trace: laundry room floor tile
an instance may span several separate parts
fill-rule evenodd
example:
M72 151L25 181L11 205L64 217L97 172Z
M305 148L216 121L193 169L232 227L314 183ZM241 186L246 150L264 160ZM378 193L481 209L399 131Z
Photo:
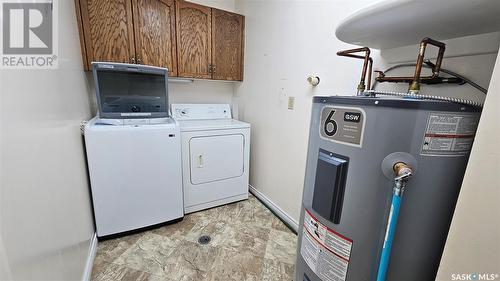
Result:
M100 281L110 280L185 281L196 281L200 280L215 281L259 281L263 280L282 281L293 281L297 236L280 220L258 200L253 195L247 200L238 202L186 215L180 222L136 234L99 242L91 280ZM198 242L198 238L203 235L209 235L212 240L207 244L203 245Z

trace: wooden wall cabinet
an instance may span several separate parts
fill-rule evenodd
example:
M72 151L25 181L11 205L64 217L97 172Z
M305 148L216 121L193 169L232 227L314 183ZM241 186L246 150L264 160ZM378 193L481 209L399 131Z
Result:
M237 14L203 6L196 4L178 0L176 6L177 37L178 51L178 75L181 77L204 78L209 78L219 80L230 80L241 81L243 78L243 49L244 27L244 17Z
M212 78L219 80L243 80L244 28L244 17L240 15L216 9L212 9Z
M82 22L79 26L83 27L83 31L86 53L84 67L89 70L91 61L107 61L127 63L135 56L134 34L133 29L131 0L75 0L80 3L81 11L81 18Z
M91 61L101 61L144 64L169 68L170 76L208 79L241 81L243 76L244 22L244 16L180 0L75 0L82 52L85 70L91 70Z
M177 72L177 67L175 35L175 9L173 0L75 0L77 7L77 16L81 16L79 26L81 35L79 39L84 41L82 52L85 70L91 70L91 61L101 61L145 64L169 68L171 75L175 76Z
M211 31L212 24L211 19L211 8L189 2L181 1L177 1L176 6L176 20L178 52L178 74L180 77L211 78L211 54L212 50Z
M175 8L173 0L133 0L133 12L135 36L136 59L136 63L164 67L168 68L171 76L177 76L177 59L175 27Z

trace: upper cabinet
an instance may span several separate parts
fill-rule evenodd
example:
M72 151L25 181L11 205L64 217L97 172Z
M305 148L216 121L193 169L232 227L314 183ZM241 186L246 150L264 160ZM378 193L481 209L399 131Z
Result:
M179 48L178 55L178 68L180 77L211 78L211 54L212 50L211 31L212 22L211 19L211 8L183 1L178 1L176 9L177 33L177 43Z
M212 75L213 79L222 80L243 80L243 53L244 31L244 17L240 15L216 9L212 9Z
M175 42L176 38L175 31L175 9L173 0L133 0L133 12L135 36L136 63L164 67L168 68L171 76L177 76L177 71L176 46Z
M80 0L84 39L87 57L83 60L86 62L86 69L89 69L91 61L109 61L126 63L130 61L135 55L134 37L132 15L132 6L130 0Z
M177 71L176 62L175 23L174 0L76 0L76 4L80 6L81 21L80 28L84 35L79 37L84 40L85 49L82 53L84 57L84 69L90 70L91 61L99 61L146 64L168 68L171 75L176 75Z
M169 68L170 76L223 80L241 81L243 77L244 23L244 17L240 15L180 0L75 0L85 70L90 70L91 61L102 61L145 64Z

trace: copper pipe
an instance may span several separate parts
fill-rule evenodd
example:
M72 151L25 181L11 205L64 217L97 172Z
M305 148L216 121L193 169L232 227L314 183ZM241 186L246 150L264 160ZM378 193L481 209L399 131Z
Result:
M366 80L366 76L367 68L369 69L368 80L368 90L372 89L371 88L371 75L373 63L372 57L371 59L370 54L370 49L367 47L364 47L360 48L345 50L337 52L337 55L342 56L356 58L365 60L364 61L361 76L361 78L357 88L358 92L358 94L364 91L366 88L365 84ZM352 54L354 53L358 53L361 52L365 52L364 56Z
M371 90L372 75L373 61L373 60L370 56L368 59L368 81L367 90ZM342 54L341 56L351 57L354 58L365 59L365 57L364 56L348 54ZM364 81L364 78L362 75L361 81L365 82ZM363 73L366 73L366 70L363 69Z
M409 91L410 93L417 94L420 90L420 80L421 72L425 54L425 51L428 44L435 46L439 48L438 54L435 65L432 69L432 78L438 77L444 54L445 48L445 44L427 37L421 41L415 69L415 72L412 83L410 84Z
M407 77L403 76L399 77L386 77L383 72L377 71L380 75L375 79L379 82L393 82L397 83L401 82L410 83L409 92L413 94L418 94L420 87L420 83L429 84L436 84L446 78L440 78L439 74L445 51L445 44L427 37L422 40L420 44L419 51L415 68L415 72L413 77ZM422 67L424 62L425 52L427 45L431 45L435 46L439 48L438 55L436 60L436 64L432 65L432 75L430 76L421 77L421 73Z

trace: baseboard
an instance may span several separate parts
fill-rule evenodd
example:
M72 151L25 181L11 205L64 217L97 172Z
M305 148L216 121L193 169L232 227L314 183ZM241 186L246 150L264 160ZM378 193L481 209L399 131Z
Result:
M91 243L89 247L89 252L83 274L82 281L90 281L91 279L92 270L95 256L96 254L97 248L97 244L98 242L96 233L95 232L92 238Z
M298 222L294 220L291 216L284 211L266 196L261 192L255 188L251 185L249 185L249 189L252 194L256 197L268 208L287 225L292 230L296 233L298 232Z

